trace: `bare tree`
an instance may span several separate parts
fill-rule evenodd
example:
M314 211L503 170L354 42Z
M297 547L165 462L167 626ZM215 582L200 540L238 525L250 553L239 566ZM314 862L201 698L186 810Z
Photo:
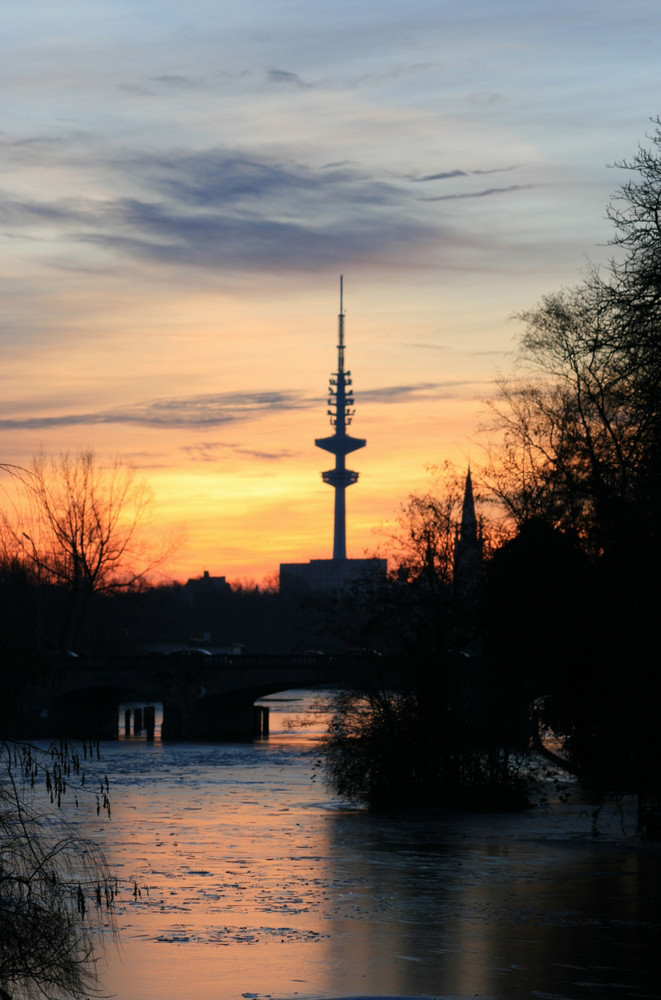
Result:
M91 449L71 454L67 452L54 459L41 454L35 457L29 469L6 465L0 466L10 479L5 491L5 504L1 515L3 531L11 547L34 572L40 582L61 585L69 596L59 639L60 648L69 648L76 642L91 598L96 595L134 587L165 558L148 553L143 543L142 532L150 510L152 495L148 484L137 477L134 469L117 457L103 463Z
M518 524L533 516L542 516L552 524L576 530L597 551L608 545L625 503L634 501L638 473L643 464L652 414L640 406L633 375L614 342L616 338L616 318L607 297L593 283L546 297L538 307L521 315L527 326L521 341L517 372L512 377L500 379L494 406L495 426L502 435L491 471L493 488Z
M397 565L397 574L400 579L410 579L425 578L433 589L451 583L455 536L458 524L460 505L460 498L456 495L439 496L430 491L422 494L412 494L401 504L395 530L389 534L390 555Z
M602 272L590 271L576 287L544 297L539 305L519 316L527 326L521 339L517 370L512 377L500 380L495 423L502 436L492 471L494 488L518 524L540 514L557 527L575 529L594 553L645 543L644 538L658 531L657 503L661 481L661 143L661 120L656 119L649 148L640 147L632 161L616 164L634 176L618 190L607 213L616 227L612 242L619 252Z

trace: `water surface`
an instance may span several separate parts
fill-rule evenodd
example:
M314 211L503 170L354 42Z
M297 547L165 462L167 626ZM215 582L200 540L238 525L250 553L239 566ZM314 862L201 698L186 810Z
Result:
M591 840L589 809L576 805L519 816L376 815L332 802L315 767L314 731L288 730L283 722L303 707L300 692L272 704L272 740L257 744L209 745L121 742L102 745L102 764L111 780L112 820L86 818L85 831L102 841L111 864L123 879L136 879L142 891L137 901L126 891L119 903L120 953L109 947L102 973L103 990L123 1000L284 1000L360 996L522 998L659 997L656 953L660 924L661 862L657 851L622 835L615 814L606 817L604 838Z

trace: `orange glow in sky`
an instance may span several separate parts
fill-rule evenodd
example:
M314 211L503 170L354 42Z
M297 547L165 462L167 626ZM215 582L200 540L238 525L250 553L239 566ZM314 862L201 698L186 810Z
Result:
M347 493L348 554L357 558L376 548L375 528L393 517L409 492L426 487L428 464L480 462L482 414L495 372L508 369L518 327L509 317L560 286L577 281L586 259L607 260L605 206L624 176L606 165L632 155L657 109L648 102L658 90L658 4L642 0L632 8L575 3L562 9L476 3L461 11L415 3L342 5L291 20L288 4L247 2L239 7L157 2L158 18L118 0L101 5L58 4L57 11L37 1L5 12L3 174L0 193L3 317L0 329L0 461L25 465L40 448L49 454L86 448L123 455L151 482L155 497L153 530L181 537L166 573L183 580L202 572L260 581L284 562L331 556L333 495L319 475L331 462L313 443L328 432L325 390L336 361L339 274L345 281L347 365L353 373L356 407L353 430L368 446L349 460L361 478Z

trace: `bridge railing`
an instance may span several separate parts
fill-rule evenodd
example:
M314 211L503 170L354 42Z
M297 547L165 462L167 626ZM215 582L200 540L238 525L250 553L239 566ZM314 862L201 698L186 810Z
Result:
M187 651L179 653L152 653L130 656L83 655L75 657L65 657L49 658L49 664L56 669L74 672L85 671L120 671L158 668L179 670L187 666L208 669L263 669L276 671L298 669L317 672L340 662L341 657L322 654L298 653L270 654L202 654Z
M343 678L350 678L377 654L369 650L352 650L330 654L311 652L299 652L276 654L233 654L229 653L207 654L187 650L174 653L152 653L128 656L83 655L77 656L62 655L37 657L41 665L34 664L45 675L88 674L114 674L134 672L145 674L181 674L203 671L249 671L258 670L276 673L299 671L310 674L310 683L318 683L322 677L332 683L341 683Z

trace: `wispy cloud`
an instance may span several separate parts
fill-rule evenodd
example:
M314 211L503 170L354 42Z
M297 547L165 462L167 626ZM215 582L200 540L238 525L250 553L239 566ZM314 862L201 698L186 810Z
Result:
M0 224L7 226L14 226L20 228L27 228L44 223L72 226L85 224L86 214L81 204L71 199L66 199L51 203L13 198L9 192L0 192Z
M231 453L243 457L253 458L262 461L276 461L295 458L297 453L287 449L280 449L267 451L247 448L236 443L217 441L201 441L184 446L181 450L193 461L206 463L217 462L224 454Z
M257 450L244 448L234 448L235 453L247 457L265 461L278 461L284 459L291 459L297 456L297 452L285 449L274 451Z
M459 394L463 395L466 389L474 387L478 384L476 380L448 380L439 382L429 382L390 386L356 392L356 400L358 405L365 403L399 403L411 401L417 402L427 399L455 398Z
M426 197L420 200L427 202L438 202L454 200L476 199L518 191L533 189L540 186L535 184L526 184L522 185L513 185L501 188L490 188L475 192L468 192Z
M296 392L240 392L147 401L122 408L76 413L0 418L0 430L32 429L82 425L123 424L135 424L156 428L200 428L224 425L259 418L277 411L286 412L308 408L316 402Z
M468 176L468 172L460 169L454 169L454 170L427 175L420 177L411 177L410 179L416 182L426 182L430 181L452 179L458 177L463 177Z
M192 78L176 74L164 74L152 78L155 83L163 84L164 86L178 90L183 89L198 89L199 83Z
M122 257L187 268L280 273L290 270L312 272L363 259L372 263L406 252L422 261L439 238L438 226L417 212L405 185L380 178L352 164L336 164L319 167L294 160L286 161L233 149L215 148L196 152L172 150L159 154L137 150L103 159L103 170L114 175L109 188L117 193L104 198L72 197L39 201L6 193L0 211L2 224L16 235L46 224L53 231L43 238L65 240L69 248L86 244L109 250Z
M294 391L258 391L199 395L145 401L122 407L74 413L28 414L0 417L0 430L36 430L61 427L110 425L114 424L137 425L158 429L188 429L192 430L234 425L243 422L258 420L278 412L283 413L306 410L324 410L323 398ZM389 404L440 398L452 395L474 384L469 381L426 382L380 387L356 392L358 405ZM200 460L211 460L216 449L229 448L247 456L275 459L292 456L287 450L262 451L242 450L239 446L215 441L203 441L190 446Z
M312 85L303 80L299 75L293 72L277 69L270 69L267 74L269 81L276 84L282 84L292 86L298 88L308 88Z
M470 172L475 175L486 175L490 174L506 172L510 172L519 169L519 165L511 165L509 166L496 168L482 169L477 169Z
M518 169L517 165L509 165L511 166L468 170L458 168L447 171L420 176L412 176L408 179L418 183L453 179L459 177L464 177L495 174L496 173L509 172Z

